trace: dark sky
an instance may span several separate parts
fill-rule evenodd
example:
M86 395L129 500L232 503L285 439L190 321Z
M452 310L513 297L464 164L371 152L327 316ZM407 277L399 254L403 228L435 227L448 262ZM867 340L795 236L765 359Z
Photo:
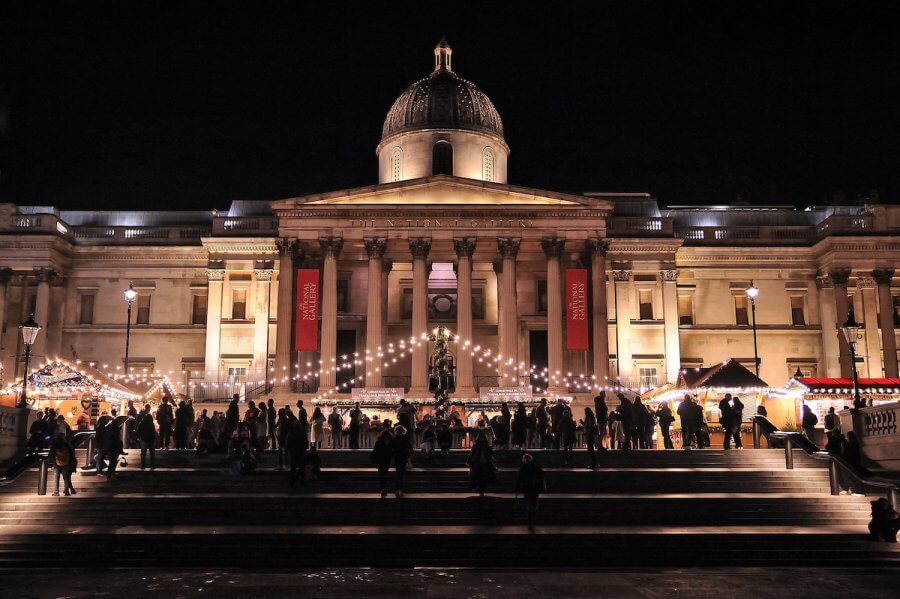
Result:
M0 136L0 200L25 204L49 204L67 208L225 208L234 199L273 199L376 183L375 149L387 108L406 86L431 70L433 45L445 34L454 49L454 70L478 84L493 100L503 118L511 153L509 182L559 191L649 191L664 204L729 203L739 196L752 203L828 204L841 188L850 199L877 189L883 202L900 197L900 13L893 2L626 2L544 3L541 10L526 9L524 3L444 2L339 3L86 1L49 3L14 0L0 6Z

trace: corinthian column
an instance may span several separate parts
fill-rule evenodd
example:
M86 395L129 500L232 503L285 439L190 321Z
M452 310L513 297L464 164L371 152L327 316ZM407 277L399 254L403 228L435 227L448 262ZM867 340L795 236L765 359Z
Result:
M502 382L518 387L518 326L516 280L516 258L520 248L520 239L512 238L498 239L498 248L502 261L502 276L500 280L500 307L502 314L499 324L499 352L501 356L500 363ZM512 358L512 367L505 365Z
M343 242L342 238L320 238L320 246L324 255L321 311L322 315L321 330L321 347L320 351L321 361L319 392L323 393L331 390L335 387L336 375L334 368L336 367L337 308L337 260L342 248Z
M836 318L836 325L839 329L846 322L849 315L849 299L847 291L847 284L852 270L848 268L837 268L832 270L829 274L834 288L834 298ZM852 370L850 354L848 345L842 334L839 334L835 331L838 337L839 351L839 358L841 377L848 378L852 376Z
M662 282L665 349L667 383L677 383L681 363L677 287L677 279L678 271L673 269L659 271Z
M409 240L409 247L413 257L413 302L411 336L415 336L420 345L412 349L411 396L427 396L428 388L428 344L419 339L420 334L428 332L427 304L428 282L428 271L426 260L431 250L431 240L427 238L414 238Z
M599 239L587 241L586 250L590 258L592 287L592 326L593 348L593 373L598 385L604 386L608 383L609 371L608 309L607 302L607 281L606 260L609 244L606 240Z
M823 369L819 374L825 377L836 378L840 377L840 364L839 360L841 353L838 338L843 336L838 334L835 318L836 314L833 283L830 277L825 275L815 277L818 292L821 323L822 348L823 354L822 358Z
M616 318L617 336L616 351L619 380L625 384L637 382L634 379L631 339L631 320L632 314L631 293L631 278L633 274L631 270L613 270L613 276L616 293Z
M564 250L565 240L559 239L542 239L541 246L547 259L547 320L548 342L548 367L550 382L547 390L551 393L565 393L566 388L562 381L564 374L563 369L562 304L561 271L560 259Z
M279 255L276 339L275 379L277 387L284 389L289 387L292 376L292 349L294 306L294 277L295 261L299 256L299 246L295 240L285 239L279 239L277 243Z
M270 288L273 272L272 268L265 268L272 263L268 263L259 268L254 269L254 277L256 281L256 290L254 324L253 362L256 370L260 374L260 379L264 381L270 378L268 370L270 303Z
M3 347L2 338L4 326L6 324L7 316L7 303L8 285L12 275L12 270L8 267L0 267L0 347ZM0 368L3 368L2 357L0 357Z
M891 283L895 272L893 268L875 269L872 274L877 285L879 309L879 322L881 333L885 377L892 378L898 378L897 344L895 334L893 300L891 293Z
M38 335L35 342L32 347L32 355L36 357L39 363L48 358L47 354L47 333L50 304L50 284L56 274L51 268L35 268L34 273L37 279L38 283L34 317L36 322L45 328ZM32 368L36 365L33 361Z
M205 361L205 381L209 383L215 383L219 381L221 330L223 287L225 272L224 263L215 262L210 264L207 271L208 281L207 313L206 330Z
M367 316L366 327L366 368L365 383L366 387L382 387L382 373L381 369L382 359L377 355L382 352L383 338L383 316L385 308L382 289L382 266L387 244L386 239L370 239L365 241L365 248L369 259L368 264Z
M882 363L877 310L876 283L873 277L860 274L857 278L857 287L860 291L862 298L866 355L867 353L866 365L869 377L878 378L882 376Z
M476 246L476 240L472 238L454 239L454 249L458 258L457 275L457 348L456 356L457 378L456 393L461 396L474 394L473 369L471 350L463 347L465 342L472 343L472 259Z

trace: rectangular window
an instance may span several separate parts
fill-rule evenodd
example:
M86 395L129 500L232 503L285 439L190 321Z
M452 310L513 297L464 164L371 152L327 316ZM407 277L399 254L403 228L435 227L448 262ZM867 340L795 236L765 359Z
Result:
M547 313L547 301L548 297L547 288L547 280L536 280L536 313L543 314Z
M349 292L349 281L345 279L341 280L338 280L336 285L337 297L337 311L340 313L344 313L349 312L349 306L350 304L349 299L350 295Z
M793 326L803 326L806 324L805 319L805 296L790 296L791 306L791 322Z
M657 368L653 367L639 367L639 385L641 389L650 389L655 388L658 384Z
M207 314L207 294L194 294L192 297L192 317L191 324L198 325L202 325L206 324Z
M228 383L242 383L246 381L247 375L247 368L243 367L228 367L227 372Z
M151 295L147 294L139 294L137 300L137 313L136 324L140 324L145 325L149 324L150 316Z
M640 320L653 320L652 289L638 289L639 299L639 316Z
M692 295L685 294L683 295L679 295L678 300L679 324L682 325L694 325Z
M232 296L232 320L246 320L246 313L247 289L234 289Z
M86 293L80 295L80 303L79 324L84 325L88 325L93 324L94 316L94 307L95 293Z
M748 300L746 296L742 294L734 294L735 320L735 324L745 326L749 324L748 309Z

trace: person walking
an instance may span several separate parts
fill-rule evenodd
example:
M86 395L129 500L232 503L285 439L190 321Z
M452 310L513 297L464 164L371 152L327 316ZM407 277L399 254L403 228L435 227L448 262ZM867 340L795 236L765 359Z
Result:
M588 406L584 410L584 418L581 422L583 429L584 438L590 460L589 470L597 468L597 461L595 449L595 445L598 441L599 434L597 421L593 411Z
M735 396L732 401L731 422L731 435L733 436L734 446L737 449L742 449L743 447L741 435L741 430L743 415L744 404L741 402L739 397Z
M665 450L666 449L674 449L670 434L670 426L674 421L674 417L667 401L659 406L656 412L656 416L661 430Z
M64 496L75 495L77 492L72 484L71 477L76 468L76 455L73 447L63 431L59 431L51 442L49 452L48 459L54 470L55 486L53 496L59 496L59 488L60 476L62 476L64 483Z
M361 421L362 413L359 402L355 402L354 406L349 413L349 449L359 449L360 421Z
M371 461L377 468L381 497L384 500L387 496L387 480L391 462L393 458L393 436L390 430L386 429L379 436L374 444L370 457Z
M470 473L470 480L469 489L478 489L480 497L483 497L489 484L497 482L496 475L496 466L492 449L488 442L487 437L484 433L479 433L470 451L467 461Z
M516 411L512 421L512 447L520 449L525 448L527 441L527 425L528 415L524 403L520 402L517 405Z
M815 428L818 423L818 419L807 404L804 404L802 409L801 426L805 437L815 445L816 444L815 433Z
M545 491L545 484L544 471L535 463L532 455L526 452L522 457L522 465L519 470L517 477L515 489L515 498L521 493L525 501L527 514L527 526L530 531L534 530L534 521L538 507L540 494Z
M731 394L726 393L719 403L720 419L720 423L723 433L723 450L731 450L732 430L732 409L731 402L732 398Z
M395 470L395 489L396 497L399 498L403 496L403 490L405 475L410 455L413 450L412 445L409 439L408 432L403 426L397 426L391 444L393 455Z
M306 458L309 447L309 440L308 436L307 425L304 419L291 419L284 424L290 427L285 438L285 445L290 463L290 487L294 488L299 479L301 488L306 486Z
M161 448L167 451L172 440L172 428L174 421L174 415L169 396L164 396L161 405L157 411L156 419L159 425Z
M103 454L109 462L107 468L106 476L108 480L116 477L116 469L118 465L119 456L124 453L124 449L122 439L122 433L121 426L112 421L105 428L103 437Z
M157 432L152 413L150 404L149 403L144 406L137 420L136 431L140 449L142 470L146 469L146 461L148 450L150 457L150 466L151 470L155 469L155 456L157 437Z
M332 449L339 449L341 446L341 440L343 424L342 418L335 405L328 417L328 424L330 429L331 443Z
M573 449L576 437L576 425L571 410L566 407L560 419L558 434L560 438L563 451L564 461L567 466L571 466L573 459Z

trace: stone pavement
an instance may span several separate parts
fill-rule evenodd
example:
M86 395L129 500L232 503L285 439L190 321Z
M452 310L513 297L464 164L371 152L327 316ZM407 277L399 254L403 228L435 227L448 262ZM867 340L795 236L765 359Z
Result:
M258 569L251 562L247 571L165 571L145 569L138 570L34 572L25 573L3 572L0 594L4 599L122 597L130 599L191 598L213 597L217 599L246 597L254 599L298 597L335 599L345 597L502 598L547 598L560 599L568 597L656 598L681 596L697 599L707 597L760 599L782 597L793 599L838 597L860 599L892 597L900 581L900 574L895 570L784 568L675 569L658 571L637 569L630 571L576 571L433 569L387 570L360 569L273 571Z

